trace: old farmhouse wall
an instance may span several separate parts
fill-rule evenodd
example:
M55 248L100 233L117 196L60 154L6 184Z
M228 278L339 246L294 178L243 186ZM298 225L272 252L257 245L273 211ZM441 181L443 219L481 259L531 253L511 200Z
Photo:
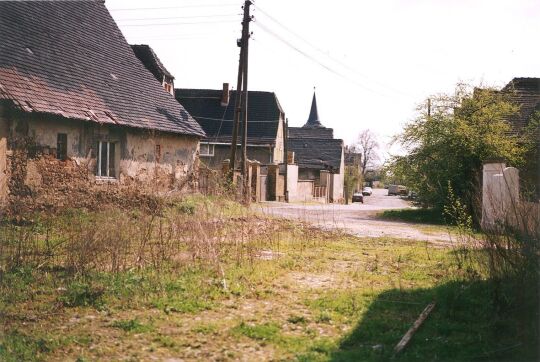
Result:
M83 171L88 181L92 183L103 181L119 184L137 184L156 191L161 191L175 189L179 190L197 187L192 182L198 167L197 157L199 142L197 137L121 127L69 119L48 115L38 115L25 113L0 105L0 189L4 201L8 192L10 158L16 158L14 150L19 147L29 154L24 160L24 165L15 166L25 168L23 178L26 186L33 190L44 186L48 179L39 173L42 168L41 159L46 158L49 164L53 161L78 168L78 174ZM102 165L99 173L100 162L99 148L100 144L102 148L101 161L107 165ZM65 157L63 157L61 148L65 149ZM65 147L61 145L65 141Z

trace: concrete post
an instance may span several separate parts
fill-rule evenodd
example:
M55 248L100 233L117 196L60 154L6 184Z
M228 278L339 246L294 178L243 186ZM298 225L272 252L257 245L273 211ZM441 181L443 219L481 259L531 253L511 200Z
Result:
M267 196L268 200L272 201L276 201L277 199L278 193L277 186L278 188L279 170L279 165L277 165L271 164L273 165L268 165L268 176L267 181L269 186L268 189L268 194Z
M250 173L251 183L250 181L251 189L251 193L252 201L256 202L260 202L261 200L261 192L260 173L261 175L260 168L261 164L257 161L251 161L250 164Z
M510 225L516 226L520 200L519 191L519 172L516 168L510 167L506 167L505 163L499 162L484 163L483 172L482 205L482 219L481 224L483 228L490 230L496 230L502 227Z

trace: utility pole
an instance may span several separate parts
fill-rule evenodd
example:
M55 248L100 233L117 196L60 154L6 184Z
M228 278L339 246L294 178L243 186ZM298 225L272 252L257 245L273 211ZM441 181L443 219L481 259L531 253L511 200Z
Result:
M288 182L288 147L287 143L288 139L288 118L286 118L284 124L283 138L284 140L284 155L285 173L284 181L285 201L289 203Z
M431 98L428 98L427 109L428 119L432 118L431 117Z
M252 0L246 0L244 6L243 35L242 33L243 42L242 46L243 54L243 74L242 117L243 128L242 143L242 155L241 159L242 163L242 174L244 197L246 203L250 203L250 186L248 183L249 175L247 155L248 113L248 86L249 44L250 33L249 30L249 26L252 19L250 15L250 8L252 4Z
M238 129L241 111L241 95L243 75L243 48L241 44L242 40L238 40L238 44L241 48L239 60L239 64L237 84L235 101L234 116L231 147L230 153L229 172L229 177L231 181L236 167L236 154L238 139Z
M250 33L249 30L249 25L252 20L250 13L250 8L253 2L249 0L245 0L243 9L244 11L242 26L242 37L237 43L241 49L240 54L236 94L234 119L229 168L231 177L234 173L236 162L236 152L238 140L238 131L240 123L240 119L242 116L242 124L243 128L241 148L241 170L243 182L244 198L246 202L249 202L249 191L248 178L249 174L247 164L247 134L248 80L248 54Z

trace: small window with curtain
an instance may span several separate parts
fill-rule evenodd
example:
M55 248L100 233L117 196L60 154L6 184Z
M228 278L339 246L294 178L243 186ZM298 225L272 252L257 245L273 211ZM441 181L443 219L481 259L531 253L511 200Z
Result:
M67 134L63 133L58 133L57 136L57 148L56 155L57 159L64 161L67 159Z
M116 176L115 158L116 152L115 148L115 143L109 142L99 141L97 145L97 171L96 176L104 178L115 178Z

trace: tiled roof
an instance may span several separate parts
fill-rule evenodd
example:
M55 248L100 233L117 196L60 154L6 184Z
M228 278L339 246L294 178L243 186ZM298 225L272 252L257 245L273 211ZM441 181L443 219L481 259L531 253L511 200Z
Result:
M293 127L288 128L289 133L288 134L289 138L313 138L332 139L334 138L333 129L324 127L315 128Z
M153 50L150 46L145 44L139 45L130 45L133 51L137 57L154 76L160 83L163 81L163 77L165 76L169 78L174 79L174 77L164 66Z
M290 138L289 137L287 145L289 151L295 152L295 160L297 160L299 168L304 168L322 170L326 169L336 173L340 171L343 147L343 141L339 139L318 139L312 138L308 139Z
M235 104L237 91L230 91L229 103L226 107L221 105L222 90L194 89L175 89L175 97L199 123L207 134L206 140L216 142L231 143ZM280 116L283 112L275 94L271 92L249 91L248 98L248 144L273 144L276 140L280 120ZM243 129L240 124L238 143Z
M81 1L0 1L0 99L9 99L19 108L27 112L51 113L68 118L204 137L203 130L180 104L157 82L136 57L101 0Z
M514 130L518 132L528 125L531 115L536 111L540 112L540 78L515 78L505 86L502 91L507 93L512 101L520 106L519 114L512 118L511 120Z

